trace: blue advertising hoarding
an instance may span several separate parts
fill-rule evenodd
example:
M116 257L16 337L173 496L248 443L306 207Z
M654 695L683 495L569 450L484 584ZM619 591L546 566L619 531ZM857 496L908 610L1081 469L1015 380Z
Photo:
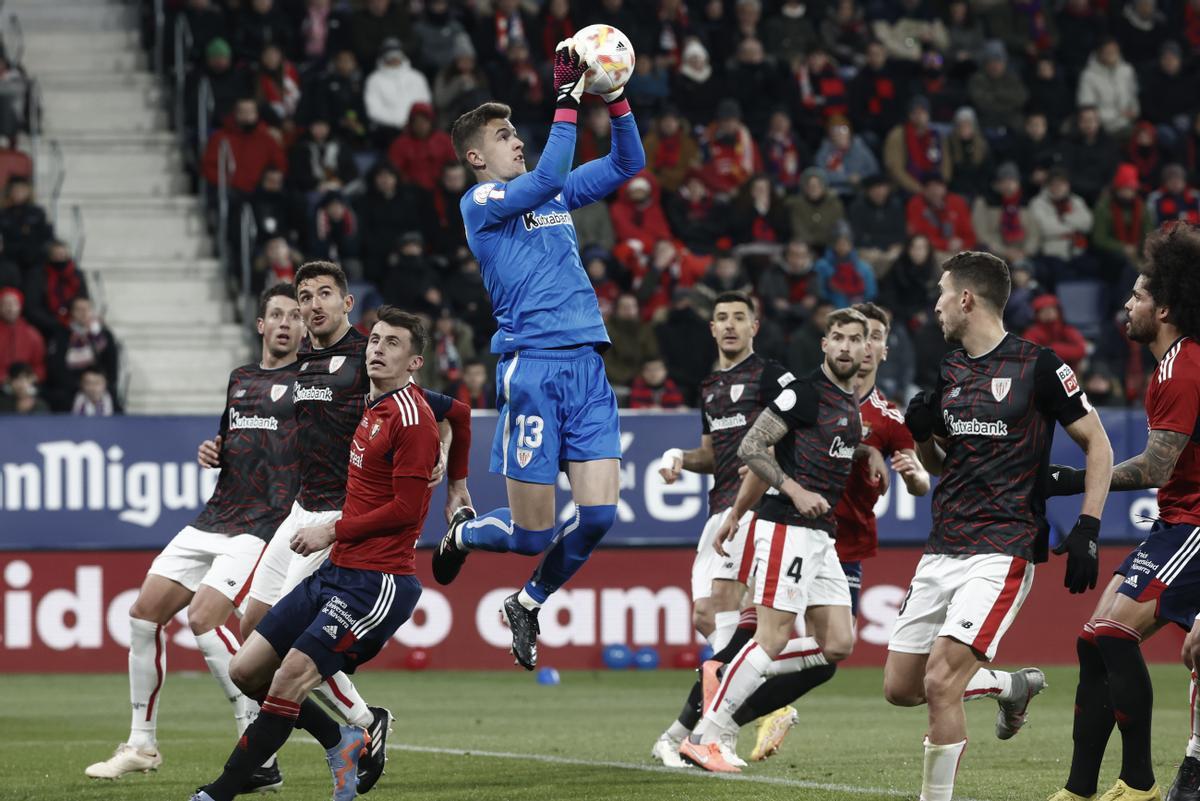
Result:
M195 517L215 485L218 472L200 468L195 461L197 444L217 432L217 420L204 417L123 417L100 419L68 417L0 417L0 549L158 549ZM699 415L694 412L629 412L623 414L621 493L617 524L604 541L606 546L694 545L707 515L709 477L686 473L676 485L666 486L657 475L658 460L666 447L695 447L700 437ZM884 544L914 544L926 540L930 522L928 498L913 498L893 476L893 487L877 506L879 537ZM475 413L469 487L478 510L505 505L503 480L487 472L487 459L496 422L495 413ZM1151 491L1110 495L1101 538L1108 541L1138 541L1157 511ZM1140 453L1146 441L1145 416L1140 411L1108 410L1101 413L1118 461ZM443 531L444 489L436 490L421 544L433 544ZM1079 499L1054 499L1049 508L1054 527L1069 530L1078 512ZM1082 453L1060 429L1055 439L1053 460L1082 467ZM559 510L564 519L572 513L565 477L560 475Z

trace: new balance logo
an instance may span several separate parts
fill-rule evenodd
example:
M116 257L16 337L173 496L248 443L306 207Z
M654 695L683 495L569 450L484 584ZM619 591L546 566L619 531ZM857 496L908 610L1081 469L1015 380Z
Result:
M323 627L323 631L331 637L331 638L336 639L338 635L338 628L334 625L330 624Z
M968 630L973 627L973 622L969 620L962 620L958 623L963 629Z
M1134 587L1138 587L1138 574L1133 574L1126 577L1125 584Z

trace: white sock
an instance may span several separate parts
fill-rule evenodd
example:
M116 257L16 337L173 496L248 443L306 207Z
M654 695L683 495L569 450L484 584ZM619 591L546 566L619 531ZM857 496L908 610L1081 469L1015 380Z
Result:
M1191 727L1191 735L1188 742L1186 756L1200 759L1200 702L1200 683L1197 678L1197 674L1194 670L1191 675L1191 681L1189 687L1189 700Z
M951 801L955 778L959 762L967 744L966 740L951 744L937 745L930 743L926 737L924 743L924 764L922 790L920 796L921 801Z
M128 744L141 749L154 749L156 745L156 721L159 703L159 697L166 671L166 636L164 627L152 622L130 617L130 641L128 665L131 707L131 729Z
M704 718L693 733L699 735L701 743L717 741L721 730L737 730L738 726L733 720L733 715L744 702L764 681L764 673L772 660L754 640L745 645L730 664L726 671L712 705L704 713Z
M214 629L195 636L197 644L203 655L210 672L234 708L235 721L239 735L243 733L250 722L241 691L231 680L229 674L229 664L239 645L237 638L222 625Z
M530 611L538 609L542 606L542 603L532 598L523 587L518 594L518 602L526 609Z
M673 740L681 741L691 733L691 730L687 729L684 725L675 719L664 734Z
M369 711L366 703L347 676L339 671L317 686L314 690L328 705L339 713L349 724L365 728L369 727L373 721L373 714Z
M1012 674L1007 672L985 668L980 668L970 679L963 695L963 702L977 700L983 698L994 698L1000 700L1014 700L1010 697L1012 686Z
M737 629L741 613L735 610L734 611L716 612L714 618L714 629L707 639L715 654L727 646Z
M778 656L771 661L763 676L769 677L801 671L810 668L829 664L818 643L813 637L799 637L790 639Z

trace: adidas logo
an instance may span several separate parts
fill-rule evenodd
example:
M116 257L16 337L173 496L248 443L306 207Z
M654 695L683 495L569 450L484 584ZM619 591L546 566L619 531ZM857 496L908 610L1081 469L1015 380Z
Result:
M1125 583L1133 587L1138 587L1138 574L1132 574L1126 578Z
M626 48L623 42L618 41L615 47L616 50L621 51L625 50Z
M334 625L330 624L323 627L323 631L327 634L332 638L336 639L338 634L338 628Z

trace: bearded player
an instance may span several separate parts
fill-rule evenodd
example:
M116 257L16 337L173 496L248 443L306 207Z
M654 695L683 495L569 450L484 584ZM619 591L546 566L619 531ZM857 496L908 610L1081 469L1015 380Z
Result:
M554 73L557 107L547 142L535 169L527 174L522 142L510 120L510 107L488 102L458 118L451 133L457 156L471 168L477 183L460 201L469 246L477 258L498 324L491 348L497 355L497 407L499 416L489 469L505 477L509 504L474 519L474 510L464 509L455 517L433 557L433 575L441 585L453 582L470 550L544 555L525 587L504 601L503 612L511 629L514 660L529 671L537 665L538 610L584 563L616 519L619 486L620 434L616 398L606 378L601 352L610 344L594 290L581 263L570 211L604 198L643 168L646 160L635 122L622 89L604 96L612 119L611 153L572 170L578 111L589 63L568 39L556 48ZM576 514L556 528L555 482L564 469L570 482Z

